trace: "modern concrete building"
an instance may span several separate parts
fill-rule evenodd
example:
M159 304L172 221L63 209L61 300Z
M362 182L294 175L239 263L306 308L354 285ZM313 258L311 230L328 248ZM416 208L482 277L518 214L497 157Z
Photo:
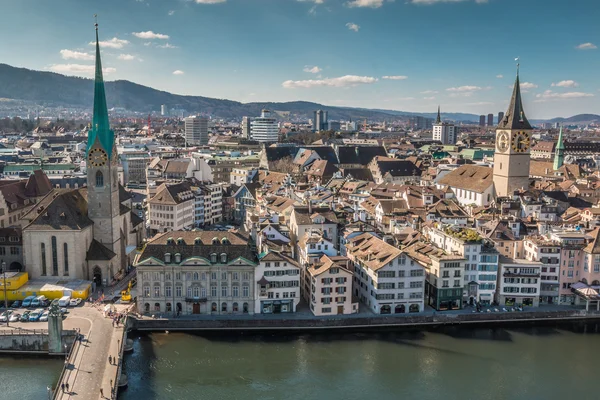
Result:
M192 117L185 118L185 136L186 144L194 146L199 145L208 145L208 118L195 116L190 116Z
M328 111L318 110L314 111L313 124L313 129L312 127L313 132L317 132L328 129Z
M440 109L438 107L438 112L436 121L433 125L433 140L442 142L444 144L455 144L457 139L457 127L453 124L441 121Z
M251 122L251 135L252 139L257 141L261 143L274 143L278 142L279 138L279 129L278 124L276 119L271 116L271 111L264 109L266 110L262 110L260 117L253 118Z
M487 117L487 126L490 127L494 126L494 116L491 112Z
M167 106L163 104L162 106L161 104L161 116L166 116L167 114Z
M504 113L505 112L502 111L498 112L497 123L500 124L500 123L504 118Z
M479 126L481 127L485 127L485 117L486 119L485 115L480 115L479 120Z
M251 137L251 118L246 116L245 115L242 119L241 130L241 135L242 137L247 139Z

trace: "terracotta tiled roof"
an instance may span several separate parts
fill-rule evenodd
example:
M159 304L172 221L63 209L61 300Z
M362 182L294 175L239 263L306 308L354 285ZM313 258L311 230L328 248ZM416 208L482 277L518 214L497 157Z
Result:
M471 191L482 193L490 187L493 183L493 172L492 168L472 165L464 165L442 177L438 182L440 184Z

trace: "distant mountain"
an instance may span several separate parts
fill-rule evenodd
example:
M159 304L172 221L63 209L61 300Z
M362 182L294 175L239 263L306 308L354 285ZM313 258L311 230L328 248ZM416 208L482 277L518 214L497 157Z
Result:
M200 112L225 118L234 118L239 119L243 116L258 116L263 108L280 111L288 111L294 116L310 118L315 110L321 109L329 112L329 118L333 120L347 119L358 120L391 120L399 113L346 107L332 107L310 102L301 101L278 103L271 102L259 103L242 103L234 101L197 96L177 95L123 80L106 83L107 103L111 106L144 113L159 112L163 103L170 108L184 109L191 113ZM50 72L37 71L0 64L0 98L15 99L29 101L48 106L63 106L91 108L93 96L93 81L89 79L70 77Z
M546 121L552 123L556 122L563 123L568 123L583 124L593 122L600 122L600 115L592 114L580 114L567 118L556 118Z

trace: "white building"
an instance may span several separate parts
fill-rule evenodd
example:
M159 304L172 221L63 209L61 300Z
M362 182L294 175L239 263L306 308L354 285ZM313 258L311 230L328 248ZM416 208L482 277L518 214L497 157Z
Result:
M203 117L192 116L185 119L185 138L188 145L208 145L208 119Z
M300 299L300 269L297 263L292 259L284 255L277 252L269 251L266 255L262 256L258 265L255 271L255 277L257 286L255 293L255 314L269 314L288 313L295 312Z
M162 106L161 104L161 116L166 116L167 114L167 106L163 104Z
M400 250L369 233L365 233L351 239L346 246L348 257L354 262L354 295L373 312L377 314L420 312L424 309L425 272L424 268Z
M329 257L325 255L318 262L310 266L304 279L304 286L308 288L305 297L310 306L311 310L315 316L323 316L343 314L350 314L358 312L358 303L354 302L352 294L353 278L351 261L347 257L339 256L335 256Z
M559 304L559 277L561 258L561 244L557 241L550 240L543 236L526 236L523 242L523 249L525 258L530 261L542 262L540 280L540 292L539 297L542 304Z
M262 143L271 143L278 142L279 134L279 129L278 124L275 118L271 117L271 112L267 110L262 110L261 117L257 117L252 119L251 123L251 133L252 139Z
M488 167L472 165L464 165L446 174L436 182L438 189L450 188L458 202L463 206L488 206L494 199L494 193L493 170Z
M233 168L230 175L230 183L239 186L246 183L250 183L258 173L258 168L254 167L243 167L239 168Z
M500 256L499 269L500 270L499 281L498 303L502 306L538 306L541 286L540 274L542 265L541 263L522 259L512 259Z
M195 196L188 181L180 183L169 185L163 184L157 188L156 193L148 202L148 213L147 224L152 234L176 230L192 229L194 225Z
M223 215L223 208L222 189L220 185L207 182L195 185L191 185L191 189L195 196L194 209L194 223L197 228L204 225L212 225L222 221Z
M433 131L433 140L442 142L444 144L455 144L457 139L457 135L458 131L456 126L450 123L444 122L441 121L440 111L438 107L438 114L436 122L432 125Z

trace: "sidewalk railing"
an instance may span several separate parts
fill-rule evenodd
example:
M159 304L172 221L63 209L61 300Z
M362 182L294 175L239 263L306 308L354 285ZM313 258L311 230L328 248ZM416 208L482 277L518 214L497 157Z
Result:
M127 316L126 319L122 326L123 326L122 336L119 340L118 353L117 357L118 361L116 375L115 379L113 381L113 387L111 387L111 395L110 400L116 400L117 398L118 390L119 386L119 382L121 375L123 361L123 357L125 345L127 340Z
M53 400L59 399L59 394L63 394L59 389L66 379L67 383L70 375L73 370L67 368L75 359L81 347L81 342L77 336L69 351L65 359L65 363L63 367L55 388L53 390L51 398ZM67 377L67 371L69 372Z
M45 329L36 329L30 330L19 328L15 328L13 329L8 330L6 329L0 330L0 336L4 336L25 335L47 335L49 330Z

